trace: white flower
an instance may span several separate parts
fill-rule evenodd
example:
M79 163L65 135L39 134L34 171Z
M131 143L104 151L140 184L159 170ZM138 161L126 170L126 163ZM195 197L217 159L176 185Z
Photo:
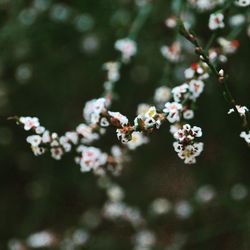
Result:
M221 13L214 13L210 15L209 23L209 27L211 30L215 30L219 28L224 28L225 24L224 23L224 15Z
M88 144L99 138L99 135L97 133L93 133L93 131L90 127L85 124L79 124L76 129L76 132L83 137L82 140L83 143L87 143Z
M238 6L242 7L246 7L250 5L250 0L235 0L234 3Z
M161 122L159 118L158 120L156 108L155 106L151 106L147 111L142 114L140 114L135 118L134 123L135 126L139 126L139 120L142 120L145 128L148 129L148 128L152 128L154 125L158 130L159 126L160 128Z
M42 232L35 233L31 235L27 238L27 245L32 248L44 248L51 247L55 241L55 237L50 233L46 231L42 231Z
M102 153L100 149L93 147L87 147L83 146L78 148L78 152L82 153L81 154L80 163L82 173L83 172L87 172L91 170L96 170L101 166L106 164L108 156L104 153Z
M177 24L177 21L176 16L172 16L168 17L165 21L165 25L169 28L175 28Z
M32 136L28 136L26 140L30 145L31 143L31 146L35 147L39 146L42 141L42 140L41 136L37 135L30 135Z
M184 201L180 201L176 204L175 208L175 212L177 216L183 219L186 219L190 217L193 211L193 209L191 205L188 201L182 200Z
M102 117L100 121L100 126L103 127L108 127L110 124L106 117Z
M193 110L187 110L183 112L183 118L187 120L193 119L194 118L194 114Z
M132 56L134 56L137 52L137 47L136 42L128 38L124 38L124 39L117 40L115 44L115 49L119 50L122 54L122 58L124 62L128 62Z
M167 87L163 86L158 88L157 88L154 95L154 101L159 103L163 103L169 101L169 100L171 96L171 89Z
M117 137L123 144L125 144L129 142L129 140L126 133L121 129L117 129L116 131Z
M172 206L170 202L166 199L162 198L157 198L159 199L154 200L151 206L151 208L154 213L159 215L168 213L170 210Z
M151 249L151 247L155 244L156 238L155 240L155 235L151 232L147 230L141 230L143 231L139 231L135 236L135 243L139 250L140 249Z
M240 135L240 137L244 139L246 142L246 143L250 144L250 131L247 133L246 131L242 131Z
M86 121L91 124L96 124L99 122L100 114L105 110L107 105L106 100L105 98L100 98L98 99L94 99L87 102L85 106L83 111L83 115Z
M115 82L119 80L120 76L119 70L120 66L120 64L116 62L109 62L104 64L104 69L108 70L107 71L107 75L108 81Z
M167 59L172 62L176 62L180 61L181 51L181 47L179 42L175 42L170 46L165 46L161 47L161 52L163 56Z
M248 113L249 111L249 109L245 106L236 105L236 108L237 110L241 116L245 116L247 111ZM235 111L233 108L229 110L228 113L229 114L234 113L232 112L236 112Z
M203 81L199 80L191 80L189 83L189 89L191 93L190 99L191 98L193 100L197 99L200 95L203 92L204 88L205 85Z
M165 109L163 109L163 112L167 114L167 118L170 123L172 123L176 122L180 120L180 112L182 109L182 105L176 102L167 102L165 105Z
M37 156L41 155L45 153L45 149L41 147L35 146L36 147L32 146L31 145L32 152L33 152L35 156Z
M188 124L184 124L182 129L180 129L174 133L174 137L177 141L173 143L173 146L175 150L178 154L179 158L183 159L185 164L194 164L196 161L196 157L200 155L203 150L203 148L204 144L200 142L201 143L195 143L195 138L201 137L202 136L202 132L201 128L196 126L192 127Z
M214 198L215 194L215 191L213 187L209 185L206 185L201 187L197 190L196 195L197 202L198 201L202 203L205 203L210 201Z
M185 95L188 91L189 89L189 85L185 83L172 89L172 94L175 102L180 102L183 97L185 97Z
M50 151L51 151L51 155L53 159L54 158L56 160L61 160L63 153L63 151L61 147L52 147Z
M51 142L51 138L50 133L47 129L43 134L42 137L42 141L43 143L47 143Z
M117 202L121 201L124 197L125 196L123 190L117 185L112 185L112 186L108 188L107 192L109 199L113 202Z
M131 140L127 143L128 148L131 150L133 150L142 145L148 143L148 138L144 136L141 132L134 131L131 136L132 136Z
M77 144L78 142L78 134L75 132L66 132L65 136L66 136L68 140L74 144Z
M37 134L43 134L45 132L45 128L41 126L40 126L36 128L35 131Z
M137 115L141 114L145 115L145 113L149 110L150 106L150 105L143 103L142 103L138 105L137 110Z
M224 38L220 37L219 39L218 37L218 42L222 48L223 53L226 54L231 54L235 52L239 46L239 41L237 40L228 40Z
M114 112L108 111L108 113L112 118L111 117L111 121L112 119L115 120L119 122L121 126L124 126L128 124L128 118L120 113L118 112Z
M245 20L246 22L246 17L242 14L235 14L237 15L232 15L234 16L230 17L229 22L231 26L236 27L234 26L239 26L243 24L244 24ZM250 0L249 1L250 3Z
M19 121L24 125L24 129L27 131L31 129L34 129L40 126L39 119L35 117L20 117Z

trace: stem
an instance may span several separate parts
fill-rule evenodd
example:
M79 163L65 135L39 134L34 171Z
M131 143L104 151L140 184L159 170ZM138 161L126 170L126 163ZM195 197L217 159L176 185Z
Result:
M199 55L200 59L207 64L213 74L222 87L222 91L225 98L228 103L234 110L241 121L242 122L242 126L245 130L249 128L248 123L245 117L240 114L236 106L236 102L230 90L229 89L225 76L221 76L217 69L216 68L210 60L207 54L200 44L197 37L190 32L185 28L183 23L182 20L179 20L179 30L180 34L193 44L195 47L195 51L197 55Z
M133 40L135 40L137 38L138 34L145 22L150 13L152 8L151 4L145 4L144 6L140 8L139 12L135 20L132 25L131 29L130 29L128 37Z

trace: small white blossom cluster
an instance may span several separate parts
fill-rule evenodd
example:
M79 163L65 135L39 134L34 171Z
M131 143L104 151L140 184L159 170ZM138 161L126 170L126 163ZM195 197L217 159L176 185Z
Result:
M125 63L130 61L131 57L135 55L137 52L137 45L135 41L128 38L124 38L124 39L117 40L115 44L115 49L119 50L122 54L122 59Z
M100 120L101 113L105 111L108 105L107 100L104 98L100 98L98 99L94 99L87 102L83 110L83 116L86 122L90 124L96 125Z
M99 168L103 166L107 163L108 156L106 153L100 152L102 151L98 148L94 147L87 147L82 145L77 148L77 152L80 153L81 156L76 158L76 162L80 164L82 173L83 172L88 172L91 170L98 172Z
M198 138L202 136L202 129L196 126L192 127L188 124L184 124L183 127L174 133L174 137L177 141L173 143L174 148L178 155L184 162L186 164L192 164L196 163L196 158L200 155L203 150L204 143L200 142L195 142L196 138Z

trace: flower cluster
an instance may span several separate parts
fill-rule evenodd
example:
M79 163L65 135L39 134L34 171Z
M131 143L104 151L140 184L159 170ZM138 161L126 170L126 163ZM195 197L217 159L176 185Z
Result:
M183 127L174 133L174 137L177 141L173 143L174 148L180 158L183 159L186 164L192 164L196 163L196 157L200 155L203 150L203 148L204 144L200 142L195 142L196 138L198 138L202 136L202 129L196 126L192 127L188 124L184 124Z

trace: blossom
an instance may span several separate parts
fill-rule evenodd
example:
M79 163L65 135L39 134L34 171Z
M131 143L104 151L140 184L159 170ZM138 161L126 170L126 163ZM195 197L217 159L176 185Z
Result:
M46 132L45 130L42 136L42 141L43 143L47 143L51 142L51 138L50 133L47 129Z
M180 60L181 52L181 47L179 42L175 42L170 46L162 46L161 48L161 52L163 56L167 59L172 62L178 62Z
M242 131L240 135L240 137L244 139L246 142L246 143L250 144L250 131L246 132L247 131Z
M197 99L200 95L203 92L204 88L205 85L203 81L199 80L191 80L189 83L189 89L191 93L190 99L191 98L193 100Z
M20 117L19 121L24 125L24 129L27 131L33 129L34 129L40 126L39 119L35 117Z
M36 127L35 132L38 134L43 134L45 132L45 128L42 126L38 126L40 127Z
M128 62L132 56L134 56L137 52L137 45L135 41L128 38L124 38L124 39L117 40L115 44L115 49L119 50L122 54L122 58L124 62Z
M108 196L111 201L113 202L117 202L121 201L124 197L125 196L123 191L122 188L117 185L113 185L109 187L107 191Z
M176 122L180 120L180 112L182 109L182 105L176 102L167 102L165 105L165 109L163 109L163 112L167 114L167 118L170 123L172 123Z
M45 149L43 147L35 146L31 146L31 149L35 156L39 156L45 153Z
M133 150L142 145L148 143L148 138L144 136L141 132L134 131L131 135L131 140L126 144L129 149L132 150Z
M223 53L226 54L231 54L235 52L239 46L239 41L237 40L228 40L224 38L220 37L219 39L218 37L218 42L222 48Z
M55 243L56 239L54 235L49 232L45 231L41 231L33 234L28 237L27 241L27 245L32 248L39 248L50 247Z
M81 141L88 144L99 138L99 135L98 134L93 132L92 128L88 126L87 125L82 123L77 126L76 131L78 134L82 136L82 137Z
M250 0L235 0L234 3L238 6L242 7L246 7L250 5Z
M175 28L177 24L177 20L176 16L171 16L167 18L166 17L165 24L168 28Z
M74 144L77 144L78 142L78 134L75 132L66 132L65 136L66 136L69 141Z
M135 118L134 123L136 127L142 127L144 130L145 128L148 129L154 127L159 128L161 124L161 122L159 118L157 113L156 108L155 106L151 106L147 111L142 114L140 114Z
M120 126L124 126L128 124L128 118L120 113L118 112L114 112L108 111L108 113L111 117L111 122L117 124L117 122Z
M185 164L192 164L196 163L196 157L200 155L203 150L203 148L204 144L200 142L199 143L195 142L195 139L200 137L202 136L202 132L201 128L196 126L192 127L188 124L184 124L182 128L175 132L174 137L177 141L173 143L174 148L180 158L183 159Z
M144 115L149 109L150 107L150 105L143 103L142 103L138 105L137 110L137 115L142 114Z
M209 76L206 70L207 69L207 65L204 63L192 63L191 66L184 71L184 75L186 79L191 79L195 77L200 80L207 79Z
M193 119L194 118L194 114L193 110L185 110L183 113L183 118L187 120Z
M56 160L61 160L63 153L63 151L61 147L52 147L50 151L51 151L51 155L53 159L54 158Z
M155 243L156 239L155 240L155 236L151 231L145 230L140 230L135 236L135 244L137 248L135 249L151 249L152 247Z
M249 109L245 106L236 105L236 108L238 112L240 115L241 116L245 116L247 111L248 113L249 111ZM232 114L231 113L235 112L235 111L232 107L228 112L228 114Z
M119 80L120 76L119 70L120 68L120 64L116 62L108 62L104 64L104 69L107 70L107 77L108 81L115 82Z
M30 135L32 136L28 136L26 140L29 144L31 144L32 147L38 147L42 141L42 140L41 136L37 135Z
M105 98L100 98L98 99L94 99L87 102L83 110L83 115L86 121L91 124L96 124L98 123L100 118L100 114L105 110L107 105L106 100Z
M183 84L172 89L172 94L175 102L180 102L183 97L185 97L185 95L189 90L189 85L186 83Z
M158 88L155 91L154 97L154 101L158 103L163 103L169 101L169 100L171 96L171 89L165 86L162 86Z
M159 199L154 200L152 204L151 205L152 212L159 215L168 213L171 209L172 206L170 202L166 199L162 198L157 198Z
M218 4L224 1L222 0L218 1L204 0L189 0L189 1L193 6L194 7L196 8L200 11L205 11L213 9Z
M224 15L221 13L214 13L210 15L209 22L209 27L211 30L215 30L219 28L224 28L225 24L224 23Z
M81 171L83 172L87 172L91 170L96 170L101 166L106 164L107 160L108 157L106 153L102 153L101 150L95 147L91 147L81 146L79 147L78 147L77 151L81 153L80 161Z

